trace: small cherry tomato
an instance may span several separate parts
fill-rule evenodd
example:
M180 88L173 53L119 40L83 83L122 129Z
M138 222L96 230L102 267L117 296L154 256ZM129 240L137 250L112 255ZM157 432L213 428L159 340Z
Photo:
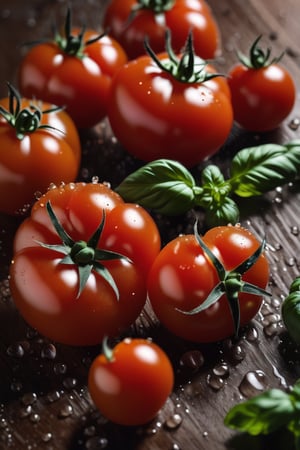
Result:
M250 59L240 55L241 63L235 65L229 72L228 82L230 87L235 121L240 125L247 130L255 132L263 132L272 130L278 127L291 112L295 102L296 94L295 84L291 75L288 70L279 63L280 58L269 59L270 50L265 53L258 46L259 37L254 43L250 50Z
M165 403L172 390L174 382L174 375L171 363L167 355L159 346L148 340L135 338L134 339L127 338L117 344L110 354L107 350L93 361L89 371L88 387L92 400L103 415L111 421L121 425L134 426L145 424L153 419Z
M190 33L183 54L176 57L172 53L169 35L167 42L168 53L155 55L151 47L147 47L150 56L142 56L128 63L122 67L113 79L111 91L111 99L108 110L108 117L115 136L129 153L143 161L150 161L163 158L176 160L189 167L195 165L217 152L224 143L229 135L233 122L233 114L228 86L224 79L220 82L214 81L221 77L212 75L210 67L206 72L204 61L194 55L192 35Z
M256 314L261 306L263 295L268 294L264 291L269 279L269 266L263 248L251 232L239 226L220 226L210 229L201 239L197 232L193 235L185 235L177 237L163 248L155 260L149 274L148 283L148 295L153 309L161 323L174 334L185 339L197 342L212 342L224 339L238 332L239 327L248 323Z
M12 215L21 214L36 200L36 194L45 191L51 183L71 182L75 180L78 173L81 157L81 147L78 133L74 123L67 113L47 103L21 98L18 92L9 84L9 96L0 100L0 212Z
M15 304L26 321L43 335L55 341L72 345L93 345L101 342L104 335L111 336L117 335L131 325L139 315L146 301L146 278L154 259L160 248L160 237L157 227L147 212L138 206L124 203L122 199L106 185L95 183L74 183L50 188L33 206L30 216L22 222L15 235L13 258L10 268L10 287ZM116 218L115 207L119 212Z
M57 35L53 41L43 42L33 46L27 53L20 64L18 72L19 88L23 96L33 97L64 107L79 128L87 128L95 125L106 116L111 80L117 70L127 61L127 57L122 47L112 38L108 35L101 35L92 29L82 30L70 26L70 11L67 16L65 31L64 35Z
M121 44L129 58L132 59L145 54L144 43L145 35L149 38L153 50L157 53L165 51L165 30L168 29L172 32L173 46L175 51L180 52L185 43L186 37L192 28L195 41L195 50L198 55L205 59L213 59L220 47L220 33L218 25L208 4L202 0L162 0L164 1L156 0L150 2L147 0L113 0L109 4L106 10L104 18L104 26L109 29L112 36Z

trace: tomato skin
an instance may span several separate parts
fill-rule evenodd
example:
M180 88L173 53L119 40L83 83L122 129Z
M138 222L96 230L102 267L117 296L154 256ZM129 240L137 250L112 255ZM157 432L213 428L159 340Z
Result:
M0 116L0 211L5 214L14 215L20 212L35 201L35 193L45 191L51 183L71 182L76 179L80 165L81 155L81 147L78 133L74 123L68 114L63 111L55 111L41 115L41 125L48 125L58 130L39 128L32 132L25 133L23 139L18 139L15 128L10 125L4 118ZM44 112L53 106L44 102L36 102L23 98L20 103L20 110L27 108L32 104L38 106ZM4 109L9 110L9 99L7 97L0 100L0 104Z
M92 345L100 343L105 335L110 336L117 335L131 325L141 312L146 300L146 277L153 262L160 249L160 235L155 223L148 213L139 206L125 203L120 196L104 184L94 183L71 183L49 189L33 206L30 216L21 223L15 235L13 250L13 261L10 268L10 287L15 304L26 321L43 335L55 341L71 345ZM79 277L77 267L72 264L60 264L63 254L41 246L40 242L47 244L60 244L61 240L55 231L45 206L49 201L62 226L75 242L82 240L87 242L100 224L105 210L104 230L98 245L99 249L114 251L128 257L131 261L119 259L101 262L110 272L118 288L119 300L109 283L93 270L78 298ZM114 209L118 208L118 221ZM117 235L120 228L121 236Z
M105 335L114 336L120 333L133 323L140 313L144 305L146 297L145 283L140 271L136 266L126 262L108 263L106 264L119 288L120 299L117 300L110 286L98 274L92 274L80 296L76 299L78 286L78 276L76 268L59 264L62 255L41 247L30 247L17 253L14 257L10 272L11 281L10 286L14 302L24 319L32 326L45 336L57 342L69 345L79 346L99 344Z
M89 370L88 387L93 401L100 411L110 420L121 425L134 426L145 424L153 419L165 403L172 390L174 382L174 375L172 366L165 352L157 345L145 339L127 339L117 344L113 351L113 360L108 360L104 354L99 355L93 362Z
M164 247L154 262L148 278L148 295L153 309L161 323L171 332L184 339L197 342L213 342L221 340L234 334L234 326L228 302L224 295L214 305L199 313L192 315L187 315L177 310L189 311L204 302L219 280L216 270L212 263L204 253L193 235L187 235L176 238ZM247 230L239 226L219 226L211 229L203 236L203 240L222 263L226 270L232 270L254 253L259 244L255 237ZM242 276L243 280L265 289L269 278L269 264L263 253L253 266ZM247 324L257 313L262 303L262 297L239 292L239 297L241 316L240 326Z
M229 94L227 89L216 84L212 87L211 82L195 83L186 83L176 80L173 76L159 68L149 56L142 56L124 65L113 79L111 90L111 99L108 109L108 117L115 136L129 153L144 161L150 161L161 158L174 159L189 167L194 165L217 152L229 135L233 121L233 113ZM165 59L165 54L157 55L161 60Z
M156 53L165 51L165 30L168 29L172 32L172 45L176 53L182 50L189 32L193 29L195 53L204 59L213 59L216 55L220 47L220 33L218 25L211 10L206 2L197 0L192 2L188 0L177 0L171 8L160 15L155 15L153 11L145 9L137 12L133 18L129 20L132 8L138 4L135 0L113 0L109 4L106 10L104 18L104 27L108 28L111 34L117 41L121 43L129 58L132 59L145 54L144 43L145 36L149 37L150 45Z
M229 74L228 81L231 93L235 121L244 128L250 131L263 132L272 130L278 127L289 114L291 112L295 102L296 94L295 84L290 74L285 68L278 64L274 63L268 66L256 69L254 68L248 68L242 64L238 64L232 68Z
M24 96L37 98L59 106L64 106L79 128L86 128L94 126L106 116L107 105L109 100L109 91L112 77L119 68L127 61L127 57L122 47L112 37L104 36L94 43L85 46L83 58L66 54L55 42L47 42L38 44L31 48L20 63L18 74L19 89ZM87 30L84 35L84 41L94 38L99 34L92 30ZM73 34L78 34L79 30L74 27Z

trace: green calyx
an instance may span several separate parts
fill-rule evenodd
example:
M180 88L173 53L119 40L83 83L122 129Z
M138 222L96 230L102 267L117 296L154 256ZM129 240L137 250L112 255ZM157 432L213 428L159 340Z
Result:
M172 49L171 40L171 34L169 28L166 32L166 46L165 46L168 57L166 60L160 60L150 46L148 38L145 39L144 45L147 53L161 70L173 76L177 80L184 83L201 83L218 76L223 76L218 73L208 73L205 69L207 64L206 61L200 59L199 57L195 58L195 55L193 43L193 36L191 31L187 38L182 54L178 57Z
M48 110L42 111L37 105L31 104L29 107L21 109L21 98L19 93L12 85L8 83L8 88L9 106L9 110L7 110L0 105L0 114L16 131L16 135L19 140L22 140L26 134L34 132L39 129L48 129L58 131L61 131L49 125L45 125L41 124L42 115L61 110L61 107L54 107Z
M171 9L174 5L175 4L175 0L137 0L136 4L133 6L132 10L133 14L141 10L146 9L153 11L155 14L159 14Z
M240 316L239 293L242 292L260 296L265 295L270 296L271 294L265 290L253 284L243 281L242 275L254 265L262 253L265 247L265 240L264 238L257 250L248 258L235 268L229 271L227 271L223 265L201 238L197 229L197 221L194 226L194 234L198 243L207 257L211 260L218 274L219 282L212 290L204 302L192 310L188 311L178 310L181 312L188 315L193 315L205 310L214 304L225 294L227 300L229 304L234 324L234 333L236 338L238 335L240 324Z
M77 57L81 60L84 56L84 51L85 47L97 41L103 37L106 33L99 34L94 38L88 41L84 41L85 27L82 27L80 31L77 35L72 34L72 21L71 12L70 8L68 8L65 22L64 33L63 37L55 27L54 34L55 38L54 39L56 43L63 52L71 56Z
M272 49L268 48L264 50L258 46L259 42L262 36L260 35L255 40L250 48L249 52L249 56L244 55L238 51L238 57L241 63L245 66L249 68L256 69L265 68L269 66L274 63L278 63L282 59L284 52L278 57L270 58L271 54L271 50Z
M119 293L118 288L112 276L107 268L102 263L102 261L106 261L119 259L123 259L130 262L130 259L125 256L115 252L103 249L97 248L105 223L105 211L103 211L103 217L98 227L87 242L82 240L75 242L64 229L62 225L59 221L53 210L50 202L48 200L46 207L51 221L62 242L61 244L46 244L40 241L39 244L43 247L61 253L64 255L60 262L62 264L77 266L79 278L79 285L77 294L77 298L80 296L85 286L92 271L94 271L103 277L109 284L115 293L117 299L119 299Z

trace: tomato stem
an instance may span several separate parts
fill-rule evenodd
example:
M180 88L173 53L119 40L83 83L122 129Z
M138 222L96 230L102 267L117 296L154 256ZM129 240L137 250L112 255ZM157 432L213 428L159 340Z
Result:
M152 11L156 14L159 14L171 9L174 5L175 4L175 0L137 0L136 4L132 7L132 13L134 15L130 17L134 18L133 17L138 11L147 9Z
M105 357L109 362L113 361L113 357L114 353L112 348L108 345L108 337L106 336L104 336L102 343L102 350Z
M104 278L109 284L115 293L117 299L119 299L119 293L118 288L112 276L109 271L100 261L107 261L121 259L131 262L131 260L125 256L115 252L103 249L97 248L105 223L106 216L104 209L102 219L99 225L88 241L74 241L70 235L66 231L53 211L50 201L46 204L47 211L51 221L57 233L61 240L61 244L47 244L39 242L42 247L61 253L65 256L60 261L61 264L77 265L79 280L79 286L77 295L77 299L83 290L92 271L94 271Z
M162 60L159 59L151 47L149 41L148 37L145 38L144 45L146 52L162 71L166 72L173 76L177 80L184 83L202 83L218 76L224 76L220 73L208 73L205 69L207 62L199 57L195 58L195 55L193 43L193 35L191 31L188 35L182 54L178 56L175 54L171 44L171 30L166 29L165 44L168 59Z
M16 135L19 140L23 139L27 133L32 133L39 129L45 129L57 131L63 134L63 131L49 125L41 124L42 115L58 111L62 109L62 108L56 106L50 109L43 111L36 105L32 104L27 108L21 109L21 98L19 92L9 83L7 83L8 86L9 110L7 110L0 105L0 114L16 131Z
M194 234L197 241L204 253L212 262L218 274L219 282L212 290L204 302L190 311L177 310L185 314L193 315L205 310L214 304L225 294L229 304L234 324L234 334L237 338L240 326L240 316L239 293L242 292L260 296L264 295L271 296L271 294L265 290L257 286L242 280L242 275L250 269L256 262L262 253L265 247L265 237L262 241L257 250L238 266L228 272L219 259L214 254L201 238L198 232L197 220L194 225Z
M255 40L251 46L249 52L249 57L237 51L238 58L243 65L249 68L254 69L266 68L267 67L274 63L278 63L283 57L285 52L283 52L277 57L270 59L271 53L271 48L264 49L260 48L258 44L262 37L260 34Z
M81 59L84 57L84 48L89 45L101 39L106 33L102 33L96 36L96 37L84 42L84 36L86 29L85 24L81 29L77 35L72 34L72 17L71 8L69 7L67 11L64 29L64 35L63 37L56 28L54 32L55 37L54 39L56 43L63 52L71 56L77 57Z

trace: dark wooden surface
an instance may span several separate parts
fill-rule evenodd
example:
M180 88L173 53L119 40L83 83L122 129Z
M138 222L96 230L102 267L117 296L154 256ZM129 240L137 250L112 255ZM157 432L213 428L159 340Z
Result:
M148 306L130 333L151 337L167 351L173 362L176 375L176 383L173 393L153 423L137 429L119 427L105 421L95 409L88 395L86 382L89 364L100 348L77 349L53 344L32 331L22 320L15 309L8 289L7 270L10 259L13 233L18 223L15 219L0 216L1 274L0 289L0 449L30 450L35 449L82 449L199 450L292 448L283 432L265 439L240 436L224 427L223 420L228 409L237 402L270 387L286 388L298 378L300 371L300 354L287 337L280 319L280 304L295 276L299 274L300 258L300 189L297 183L273 191L260 200L248 201L241 205L243 211L242 222L260 234L267 232L267 253L271 268L270 288L273 294L271 300L265 303L257 317L242 333L238 343L226 342L204 346L184 342L171 336L159 326ZM262 34L265 43L271 45L275 55L286 49L283 62L293 74L298 90L300 86L300 30L299 26L300 4L298 0L222 0L209 0L222 32L222 54L215 64L225 72L235 60L235 52L237 48L245 51L256 36ZM68 2L49 0L2 0L0 10L0 95L6 95L6 81L15 82L16 69L23 50L19 44L50 35L52 19L62 20ZM101 181L110 181L114 187L134 167L134 163L110 136L106 121L82 136L83 152L83 166L79 178L88 180L95 174ZM299 116L299 97L293 111L280 129L266 135L255 135L235 130L218 159L223 165L240 148L262 142L286 142L300 137L300 129L291 126ZM106 0L74 1L73 6L74 20L85 20L88 25L99 29ZM185 231L189 228L188 215L179 228L176 221L159 221L165 241L175 236L179 229Z

